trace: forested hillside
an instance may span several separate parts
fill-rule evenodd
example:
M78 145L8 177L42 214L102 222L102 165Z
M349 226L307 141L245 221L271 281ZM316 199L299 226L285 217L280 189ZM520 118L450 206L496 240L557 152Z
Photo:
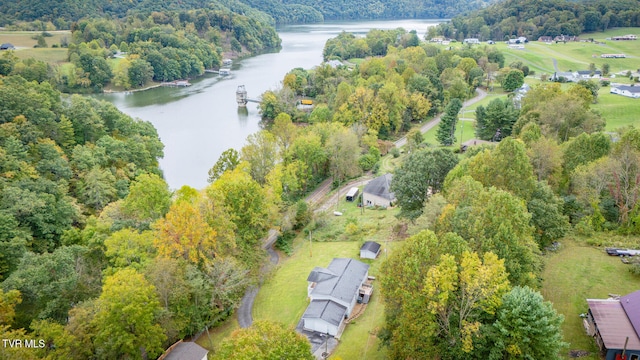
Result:
M488 40L501 40L521 36L525 36L534 41L541 36L553 36L564 35L577 36L584 32L602 31L614 27L630 27L640 26L640 2L636 0L625 0L605 1L601 0L578 2L562 0L506 0L481 10L453 18L450 23L440 25L431 31L431 35L441 35L462 40L463 38L476 37L483 41Z
M287 0L283 1L265 0L188 0L184 1L172 0L157 1L147 0L115 0L111 1L103 0L61 0L50 2L40 0L34 1L19 0L15 1L4 0L0 2L0 26L5 26L18 21L34 21L49 22L59 29L67 29L71 22L87 17L116 17L120 18L133 13L149 14L155 12L184 10L228 8L237 13L255 17L258 10L268 14L278 23L300 23L319 22L325 20L394 19L407 18L448 18L469 10L482 8L494 1L488 0L451 1L437 0L325 0L321 1L305 0Z
M35 342L38 348L1 346L0 359L88 359L155 358L177 340L191 336L227 317L237 305L264 255L260 241L272 223L277 203L267 189L251 178L244 165L224 174L203 192L184 187L175 192L170 191L158 167L158 158L163 156L163 146L154 127L150 123L133 119L117 110L112 104L77 95L63 95L46 82L27 81L19 75L0 76L0 257L0 338Z

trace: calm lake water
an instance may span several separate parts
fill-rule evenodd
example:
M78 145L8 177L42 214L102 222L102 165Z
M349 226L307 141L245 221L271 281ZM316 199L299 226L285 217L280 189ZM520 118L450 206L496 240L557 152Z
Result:
M442 20L399 20L401 21L335 22L319 24L286 26L278 30L282 43L282 50L277 53L271 53L235 61L232 68L232 75L223 78L212 73L191 81L192 86L185 88L159 88L127 94L121 93L100 95L102 99L112 102L122 111L130 116L151 122L155 126L164 145L164 158L159 160L166 180L173 190L187 184L200 190L207 185L208 171L227 148L234 148L239 151L245 143L247 136L260 130L260 117L256 103L249 103L246 109L239 111L235 98L235 91L239 85L245 85L249 98L257 98L265 91L279 88L284 75L292 69L298 67L309 69L322 63L322 53L326 40L336 36L342 31L363 35L371 29L393 29L401 27L409 31L416 30L421 40L428 28L442 22Z

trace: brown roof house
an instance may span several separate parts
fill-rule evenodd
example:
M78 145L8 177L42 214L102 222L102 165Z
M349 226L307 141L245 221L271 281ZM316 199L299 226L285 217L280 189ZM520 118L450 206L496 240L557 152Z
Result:
M583 323L588 334L594 338L602 353L606 360L618 360L625 349L626 360L640 360L640 291L635 292L618 298L600 299L587 299L589 310Z
M363 204L366 206L383 206L388 207L393 205L396 200L395 194L391 190L391 182L394 175L388 173L370 181L370 182L366 184L363 190Z

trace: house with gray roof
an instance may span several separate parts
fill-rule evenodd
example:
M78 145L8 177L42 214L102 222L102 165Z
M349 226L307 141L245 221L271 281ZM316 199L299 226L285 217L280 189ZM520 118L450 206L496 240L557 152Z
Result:
M393 205L396 200L396 196L391 190L391 182L394 175L388 173L370 181L370 182L366 184L363 190L363 204L366 206L384 206L388 207Z
M368 278L369 265L354 259L344 258L334 258L327 268L316 267L312 270L307 279L308 283L308 295L311 301L302 317L303 329L336 336L345 319L351 314L357 302L364 302L365 295L371 295L371 287L364 285Z
M208 350L207 350L194 342L184 342L180 340L169 348L165 353L158 358L158 360L207 360Z
M338 332L341 325L345 318L347 308L333 301L327 300L314 300L308 306L302 317L304 328L310 330L335 336Z
M626 85L618 85L614 86L611 86L610 93L616 94L633 98L640 98L640 86Z

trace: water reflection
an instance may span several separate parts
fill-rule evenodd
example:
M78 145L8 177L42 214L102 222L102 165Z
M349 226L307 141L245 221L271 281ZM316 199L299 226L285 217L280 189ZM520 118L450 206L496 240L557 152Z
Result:
M402 21L343 22L307 25L291 25L281 27L278 32L282 40L282 49L277 53L269 52L250 58L234 61L231 75L224 77L212 73L190 81L193 86L182 88L163 87L129 94L105 94L100 97L113 103L122 111L133 117L153 122L165 146L165 157L160 160L160 165L171 188L176 189L186 184L199 189L207 185L207 171L215 163L222 152L229 148L241 149L247 136L260 130L263 126L256 103L249 103L246 108L238 108L235 98L235 91L239 85L245 85L250 98L257 98L265 91L279 88L284 75L293 68L300 67L309 69L322 63L322 53L326 40L337 35L343 30L364 35L369 29L391 29L402 27L407 30L416 30L421 38L428 28L440 22L439 20L408 20Z

